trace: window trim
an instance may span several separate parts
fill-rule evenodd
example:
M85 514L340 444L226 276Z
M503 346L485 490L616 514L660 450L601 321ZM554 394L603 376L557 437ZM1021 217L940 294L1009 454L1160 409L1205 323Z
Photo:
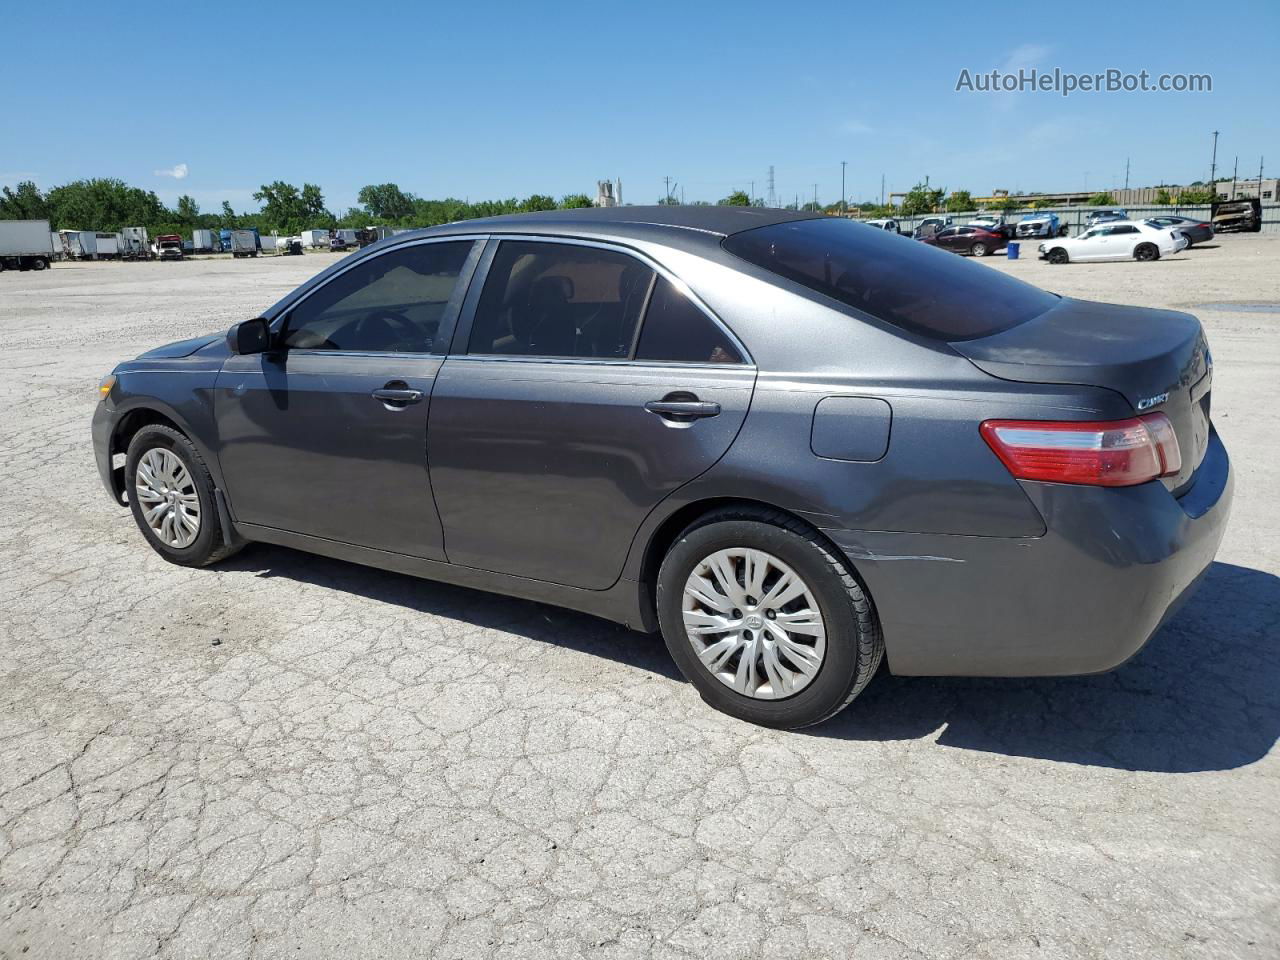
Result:
M624 244L579 238L539 234L504 233L491 235L470 281L470 286L455 327L447 355L450 360L553 363L576 365L601 365L660 366L723 369L754 368L755 360L740 339L685 282L646 253ZM507 242L531 242L590 247L628 256L639 261L667 280L693 303L727 338L743 359L738 363L715 363L707 361L661 361L639 359L635 355L643 330L656 281L652 281L645 297L628 358L605 358L468 353L468 347L476 313L494 260L501 244Z
M413 247L439 243L466 242L471 244L444 312L434 347L430 352L411 351L334 350L313 348L274 348L281 352L305 355L369 357L444 357L451 341L479 263L488 234L471 234L417 238L390 246L370 255L358 257L305 290L276 314L269 325L273 343L286 332L294 310L339 277L378 258Z

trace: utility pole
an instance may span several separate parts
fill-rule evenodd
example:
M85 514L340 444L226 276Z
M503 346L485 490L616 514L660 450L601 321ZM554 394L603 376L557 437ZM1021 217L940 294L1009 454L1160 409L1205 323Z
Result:
M1130 171L1130 160L1127 156L1126 161L1126 171L1124 184L1124 188L1126 191L1129 189Z
M818 207L818 184L813 184L814 190L814 201L815 211Z
M1219 133L1216 129L1213 133L1213 149L1211 163L1211 170L1209 180L1211 185L1216 184L1215 176L1216 172L1216 150ZM1214 193L1216 198L1216 187Z
M1258 191L1257 195L1260 202L1262 198L1263 163L1265 157L1260 156L1259 172L1258 179Z
M880 197L880 206L884 207L883 206L885 201L885 176L882 172L881 184Z
M776 206L776 197L774 173L774 166L770 165L768 169L768 205L771 209Z
M846 178L846 171L847 161L841 161L841 214L847 214Z
M749 205L754 205L754 179L749 182Z
M1234 201L1238 176L1238 154L1235 159L1235 164L1233 170L1232 186L1231 188L1230 199Z
M672 178L669 176L664 177L665 191L665 196L667 204L670 204L672 200L672 188L671 184Z

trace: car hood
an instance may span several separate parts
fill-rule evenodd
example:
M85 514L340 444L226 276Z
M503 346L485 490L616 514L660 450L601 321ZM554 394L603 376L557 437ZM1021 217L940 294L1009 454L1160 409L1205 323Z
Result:
M170 359L187 357L222 338L225 334L209 334L202 336L178 341L158 347L139 355L138 359Z

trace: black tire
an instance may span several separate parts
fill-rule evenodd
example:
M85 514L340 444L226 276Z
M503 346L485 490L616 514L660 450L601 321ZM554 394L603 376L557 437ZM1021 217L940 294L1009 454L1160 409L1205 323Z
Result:
M814 530L780 511L750 508L727 508L709 513L680 534L667 553L658 574L656 605L664 640L676 664L710 706L737 718L766 727L794 729L820 723L844 709L864 688L879 668L885 650L879 624L870 598L833 546ZM826 653L816 675L801 691L782 699L756 699L737 692L720 680L699 659L685 630L682 609L683 588L692 570L709 554L736 546L764 550L789 566L804 580L816 600L826 628Z
M987 255L988 249L985 243L979 242L975 242L970 248L970 253L976 257L983 257Z
M1151 262L1159 259L1160 255L1158 247L1151 243L1142 243L1135 249L1134 254L1135 259L1141 262Z
M1049 263L1059 265L1069 263L1069 256L1066 250L1059 247L1055 247L1050 250L1047 255Z
M188 438L173 428L159 424L144 426L130 440L126 457L125 475L130 508L136 523L150 546L165 559L174 564L191 567L204 567L215 563L239 551L244 545L233 536L231 544L225 543L218 510L213 480L200 454ZM188 546L178 547L165 543L145 521L137 491L137 474L139 462L145 454L155 448L170 450L187 470L199 502L200 520L197 536Z
M42 271L47 268L48 262L43 258L35 258L32 263L32 269L38 271Z

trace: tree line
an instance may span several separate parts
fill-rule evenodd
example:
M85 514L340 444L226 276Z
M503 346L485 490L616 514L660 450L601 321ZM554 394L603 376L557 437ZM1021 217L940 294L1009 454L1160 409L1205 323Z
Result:
M471 202L454 198L425 199L403 191L395 184L368 185L359 190L358 205L339 215L329 210L320 187L306 182L300 187L281 181L263 185L252 195L262 206L258 212L236 212L226 200L218 212L203 212L194 198L183 194L170 209L154 193L108 177L75 181L43 192L31 180L0 190L0 219L47 219L54 230L65 229L116 232L126 226L145 226L153 236L168 233L185 234L194 229L257 228L263 233L296 234L305 229L361 228L373 225L420 227L501 214L593 206L592 200L585 194L570 194L559 199L546 195Z

